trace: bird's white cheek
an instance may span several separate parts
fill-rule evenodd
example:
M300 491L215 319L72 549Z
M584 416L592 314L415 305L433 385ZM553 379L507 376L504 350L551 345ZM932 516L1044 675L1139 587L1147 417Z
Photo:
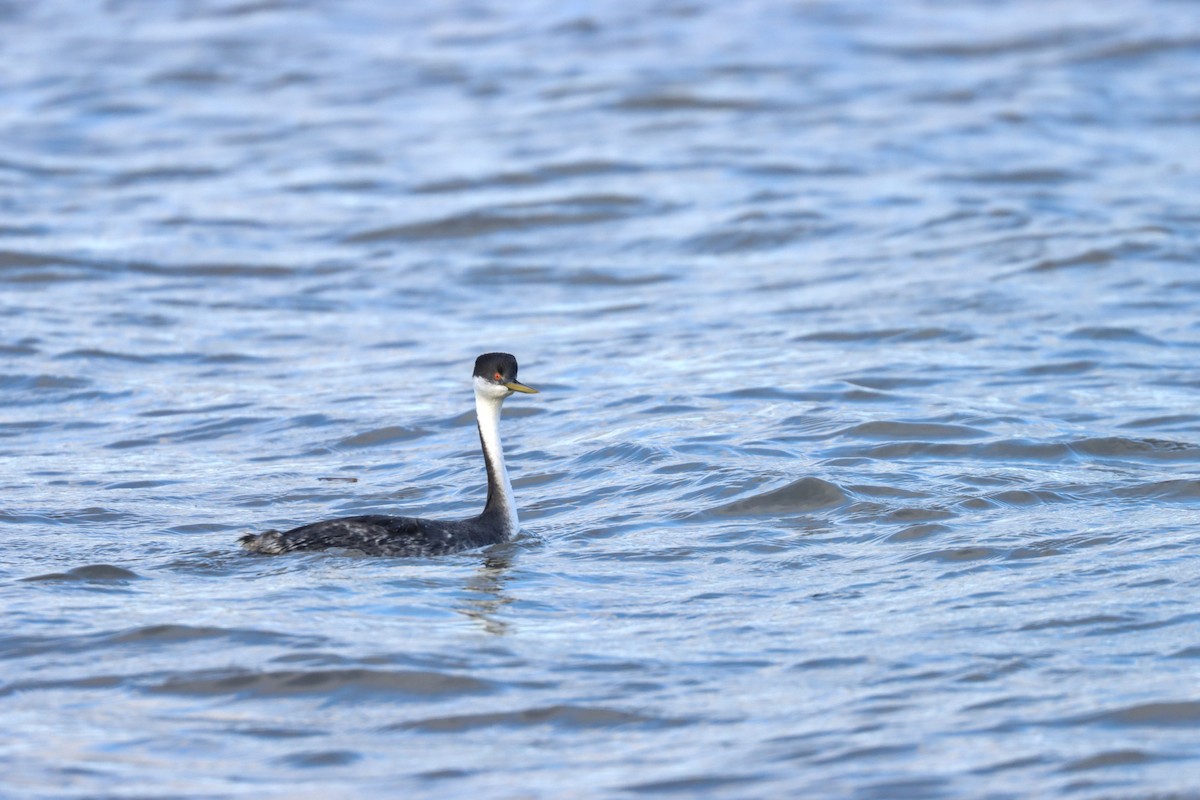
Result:
M475 391L482 396L498 400L502 400L510 396L514 393L509 389L501 385L498 385L479 377L474 377L474 383Z

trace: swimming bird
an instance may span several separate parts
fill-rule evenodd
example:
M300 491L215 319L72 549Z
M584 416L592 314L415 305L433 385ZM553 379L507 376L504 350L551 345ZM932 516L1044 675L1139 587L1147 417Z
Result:
M478 516L458 521L449 521L380 515L357 516L321 521L282 532L275 530L242 536L240 542L248 551L265 554L280 554L295 551L345 548L382 556L432 556L495 544L511 538L518 530L519 523L510 480L506 469L499 432L499 423L503 401L514 393L537 393L536 389L517 381L518 365L516 359L508 353L486 353L476 359L473 377L477 422L487 475L488 492L485 507Z

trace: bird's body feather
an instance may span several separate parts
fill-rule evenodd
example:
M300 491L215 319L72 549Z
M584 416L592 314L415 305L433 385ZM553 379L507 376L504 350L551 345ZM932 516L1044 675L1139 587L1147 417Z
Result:
M478 428L488 480L487 502L482 514L464 520L448 521L409 517L378 515L355 516L317 522L285 531L270 530L260 534L248 534L240 538L241 544L251 552L276 555L288 552L337 548L358 551L368 555L411 557L432 556L496 544L516 534L519 524L510 481L504 461L499 432L500 411L503 400L514 392L537 393L517 380L517 362L510 354L488 353L476 359L474 378Z

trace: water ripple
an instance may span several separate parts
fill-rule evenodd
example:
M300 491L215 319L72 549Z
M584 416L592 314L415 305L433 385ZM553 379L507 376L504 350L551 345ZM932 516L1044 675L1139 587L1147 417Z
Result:
M367 2L0 3L5 32L0 279L0 511L5 785L24 795L160 794L302 796L574 796L899 797L1188 795L1200 756L1192 685L1200 627L1194 608L1200 468L1195 92L1200 20L1188 4L1157 0L1031 7L1025 4L733 3L491 4ZM538 396L508 402L502 429L524 532L511 543L439 559L370 559L335 552L248 559L235 544L239 533L369 511L459 518L478 513L488 497L470 387L471 359L484 350L514 351Z

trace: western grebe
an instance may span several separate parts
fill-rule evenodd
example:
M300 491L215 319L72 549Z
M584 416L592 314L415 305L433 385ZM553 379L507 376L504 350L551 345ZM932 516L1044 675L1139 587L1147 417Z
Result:
M478 516L459 521L448 521L379 515L356 516L318 522L283 532L273 530L241 537L240 541L245 548L256 553L279 554L300 550L320 550L330 548L349 548L371 555L392 556L430 556L490 545L507 540L517 532L519 523L510 481L505 465L499 432L502 402L515 392L538 393L517 380L518 366L516 359L508 353L489 353L477 357L473 377L477 422L487 475L488 492L485 508Z

